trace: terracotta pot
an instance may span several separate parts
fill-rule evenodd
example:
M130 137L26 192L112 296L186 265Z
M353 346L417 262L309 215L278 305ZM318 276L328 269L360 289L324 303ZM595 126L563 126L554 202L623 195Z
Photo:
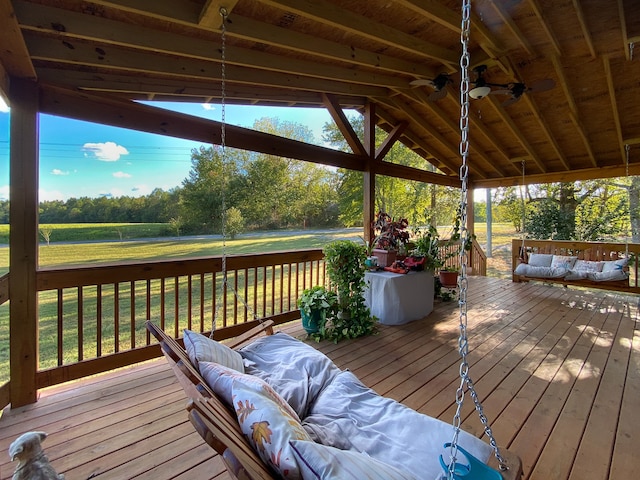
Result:
M440 283L445 287L456 287L457 285L458 271L439 271L439 277Z
M397 253L394 249L389 251L382 249L373 249L373 255L378 258L378 265L383 267L390 266L396 259Z

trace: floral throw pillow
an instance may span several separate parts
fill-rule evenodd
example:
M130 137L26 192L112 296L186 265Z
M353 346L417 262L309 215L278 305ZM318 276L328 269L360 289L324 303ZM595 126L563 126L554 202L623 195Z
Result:
M296 440L311 440L298 419L287 403L270 388L258 388L256 383L245 384L240 377L233 381L233 401L236 414L242 431L263 461L280 473L283 479L301 479L302 475L292 448L290 442Z
M196 332L186 329L184 331L184 338L185 348L190 359L193 365L199 368L199 362L204 361L217 363L240 372L244 372L244 366L242 356L237 352L225 345Z

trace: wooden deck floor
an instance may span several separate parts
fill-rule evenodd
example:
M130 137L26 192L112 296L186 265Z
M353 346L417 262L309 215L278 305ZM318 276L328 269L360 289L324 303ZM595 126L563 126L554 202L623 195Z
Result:
M504 279L470 278L469 317L471 374L499 444L521 456L526 480L595 480L640 478L640 461L635 453L640 442L640 339L638 328L638 298L602 291L588 291L536 284L514 284ZM0 420L0 450L6 453L10 441L27 430L42 430L50 434L44 445L52 464L70 480L94 478L117 479L229 479L220 460L204 445L187 420L184 395L163 359L43 391L37 405L6 411ZM367 385L424 413L449 421L453 418L454 393L458 382L458 358L456 350L458 310L456 302L438 303L429 318L402 326L381 326L379 335L337 344L314 344L343 368L351 368ZM465 406L464 428L480 435L481 425L468 399ZM0 479L10 479L14 468L6 454L0 455ZM301 338L305 337L298 321L282 329Z

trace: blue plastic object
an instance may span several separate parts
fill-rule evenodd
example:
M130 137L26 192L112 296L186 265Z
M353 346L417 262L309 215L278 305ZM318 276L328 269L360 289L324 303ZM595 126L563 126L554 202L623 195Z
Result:
M456 480L503 480L501 473L482 462L459 446L457 448L459 454L462 454L468 462L468 465L456 462L454 467L453 478ZM439 457L440 463L445 472L449 473L449 467L445 462L441 454ZM451 443L446 443L443 447L447 448L451 446Z

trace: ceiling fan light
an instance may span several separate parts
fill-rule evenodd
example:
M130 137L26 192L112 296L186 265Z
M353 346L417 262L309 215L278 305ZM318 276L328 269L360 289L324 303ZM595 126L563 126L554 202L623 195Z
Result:
M488 86L479 86L470 90L469 93L470 97L474 99L481 99L488 95L491 91L491 88Z

